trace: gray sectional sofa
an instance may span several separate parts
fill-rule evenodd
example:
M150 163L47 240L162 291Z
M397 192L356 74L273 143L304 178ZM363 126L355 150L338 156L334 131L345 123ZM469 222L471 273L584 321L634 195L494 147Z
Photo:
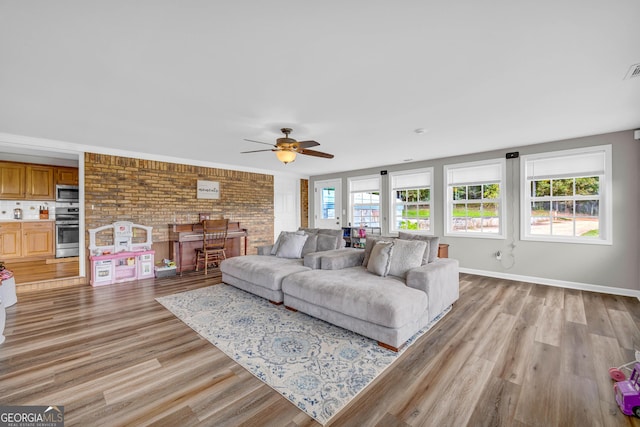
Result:
M376 340L384 347L397 351L408 340L457 300L459 295L458 260L437 258L437 238L403 234L398 239L378 237L367 239L366 249L342 248L339 242L335 248L318 251L312 247L300 258L287 258L279 255L287 251L275 249L281 242L260 249L260 254L230 258L220 264L223 282L268 299L275 303L283 302L287 308L299 311ZM310 235L322 232L307 228L296 233ZM292 240L303 241L301 236Z

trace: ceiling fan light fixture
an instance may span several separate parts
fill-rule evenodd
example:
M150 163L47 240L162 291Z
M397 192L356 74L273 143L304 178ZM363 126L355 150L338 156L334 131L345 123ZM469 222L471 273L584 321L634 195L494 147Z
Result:
M275 151L277 159L285 164L292 162L296 159L296 153L295 151L285 150L277 150L279 151Z

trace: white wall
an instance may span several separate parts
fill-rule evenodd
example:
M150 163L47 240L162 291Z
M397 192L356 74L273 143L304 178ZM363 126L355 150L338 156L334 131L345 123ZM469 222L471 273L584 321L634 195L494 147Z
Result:
M415 169L422 167L434 167L433 205L435 234L441 237L441 242L450 244L449 257L459 259L461 268L469 272L563 286L604 291L640 296L640 237L638 231L640 220L640 171L640 141L633 140L633 130L519 147L496 151L404 164L311 177L310 187L315 181L341 177L345 186L348 177L378 173L382 170L393 171ZM445 201L443 186L443 165L504 157L507 152L518 151L523 155L605 144L612 144L613 166L613 245L595 245L526 241L520 240L519 159L507 160L507 238L503 240L444 236L443 205ZM382 193L388 192L387 175L383 176ZM499 250L506 254L501 261L496 260L493 254ZM516 248L511 251L510 245L512 237ZM386 205L383 200L383 217L389 215L384 210ZM343 195L343 205L348 207L348 201ZM310 206L309 212L314 212L314 206Z
M297 230L300 226L300 178L282 175L274 175L274 240L279 235L281 231L290 231Z

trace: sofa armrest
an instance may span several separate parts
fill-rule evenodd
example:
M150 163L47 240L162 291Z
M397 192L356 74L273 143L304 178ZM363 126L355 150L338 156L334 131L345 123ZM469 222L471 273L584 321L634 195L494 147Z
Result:
M257 247L257 254L260 255L271 255L271 251L273 247L273 245L264 245L266 246L261 246Z
M411 270L407 273L406 280L406 285L413 288L421 290L427 294L428 302L428 313L431 320L459 298L459 264L457 260L448 258L438 258L433 262Z
M364 250L351 248L344 248L338 249L310 253L305 255L304 260L304 266L314 269L335 270L361 265L364 258Z
M321 269L326 270L338 270L357 266L361 266L364 259L364 249L346 248L330 251L326 251L321 258Z

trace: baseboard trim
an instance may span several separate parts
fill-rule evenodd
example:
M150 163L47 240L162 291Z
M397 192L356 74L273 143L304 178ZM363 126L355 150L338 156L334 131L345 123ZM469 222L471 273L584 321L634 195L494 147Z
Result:
M460 272L464 273L497 278L538 284L572 289L589 291L617 295L635 297L640 300L640 291L636 290L598 285L567 281L529 276L520 275L505 273L465 268L459 268Z

